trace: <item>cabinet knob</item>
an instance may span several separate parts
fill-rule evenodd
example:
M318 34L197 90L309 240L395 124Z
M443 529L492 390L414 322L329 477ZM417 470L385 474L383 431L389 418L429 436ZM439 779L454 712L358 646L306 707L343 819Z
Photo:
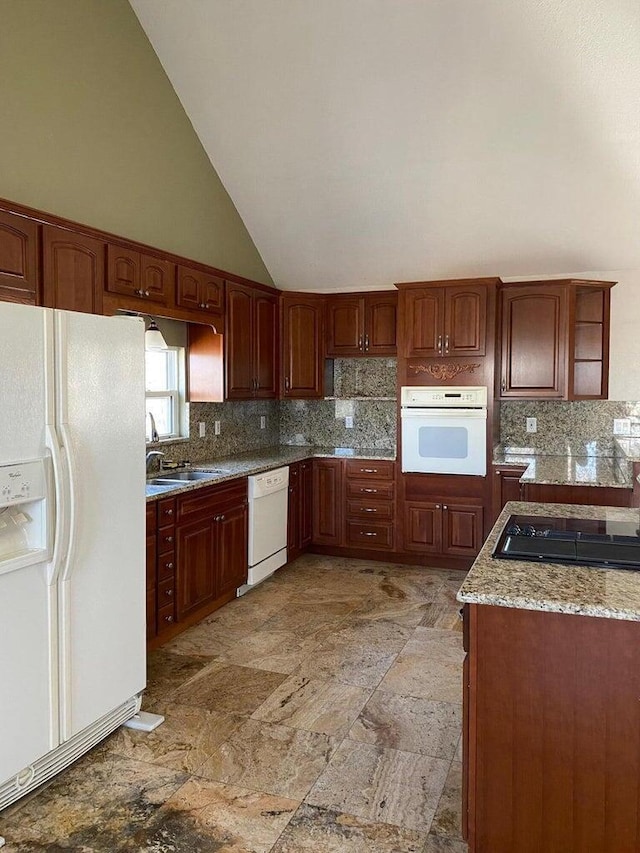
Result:
M150 292L149 290L145 290L144 294L147 298L148 297L150 296Z
M173 515L173 509L171 508L169 508L164 510L165 515L169 516Z
M168 615L164 617L164 618L166 622L171 623L175 620L174 619L173 615Z
M447 505L443 505L443 510L446 510L444 511L448 510L448 506Z
M441 505L440 504L436 504L436 509L441 509Z
M166 568L170 570L171 570L175 567L174 566L173 562L170 562L166 564Z
M138 296L140 296L142 295L142 291L138 289L134 289L134 294Z
M168 589L166 590L165 591L165 595L168 597L172 597L173 595L173 589Z
M165 541L170 543L174 541L174 537L170 535L165 537Z

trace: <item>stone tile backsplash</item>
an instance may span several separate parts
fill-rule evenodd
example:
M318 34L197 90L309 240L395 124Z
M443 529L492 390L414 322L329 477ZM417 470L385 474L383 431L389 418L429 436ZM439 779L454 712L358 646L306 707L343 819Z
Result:
M531 448L534 452L542 454L581 454L614 456L613 419L630 419L630 435L640 435L640 402L610 401L508 401L500 403L500 442L504 447ZM526 432L526 417L535 417L537 421L537 433Z
M336 399L332 400L288 400L280 402L280 443L291 445L321 445L325 446L396 449L396 402L391 400ZM345 428L345 417L353 417L353 428Z
M332 396L339 398L370 397L389 397L396 398L397 366L397 358L353 358L351 359L334 359L334 391Z

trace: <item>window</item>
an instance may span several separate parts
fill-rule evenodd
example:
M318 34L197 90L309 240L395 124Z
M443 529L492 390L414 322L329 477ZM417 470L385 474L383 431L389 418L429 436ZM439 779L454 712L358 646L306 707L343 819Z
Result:
M184 371L184 350L178 347L170 347L164 350L145 350L146 394L146 412L153 415L157 431L160 439L176 438L181 435L181 414L183 395L180 378ZM150 418L147 428L147 439L151 438Z

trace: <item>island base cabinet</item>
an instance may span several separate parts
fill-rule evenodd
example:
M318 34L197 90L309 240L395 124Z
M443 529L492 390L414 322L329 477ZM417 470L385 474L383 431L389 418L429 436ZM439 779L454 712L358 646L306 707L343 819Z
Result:
M468 653L464 669L464 825L471 853L638 853L640 845L640 622L482 605L465 606L465 643Z

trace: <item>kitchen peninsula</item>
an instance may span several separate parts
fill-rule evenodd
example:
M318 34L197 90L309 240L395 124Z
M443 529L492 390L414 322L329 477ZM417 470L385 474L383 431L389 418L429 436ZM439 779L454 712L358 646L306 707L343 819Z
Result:
M640 511L636 509L521 502L507 503L457 596L464 605L464 643L467 654L464 666L464 822L471 853L562 853L632 853L640 848L640 572L494 558L492 553L511 515L565 519L604 520L607 532L640 528Z

